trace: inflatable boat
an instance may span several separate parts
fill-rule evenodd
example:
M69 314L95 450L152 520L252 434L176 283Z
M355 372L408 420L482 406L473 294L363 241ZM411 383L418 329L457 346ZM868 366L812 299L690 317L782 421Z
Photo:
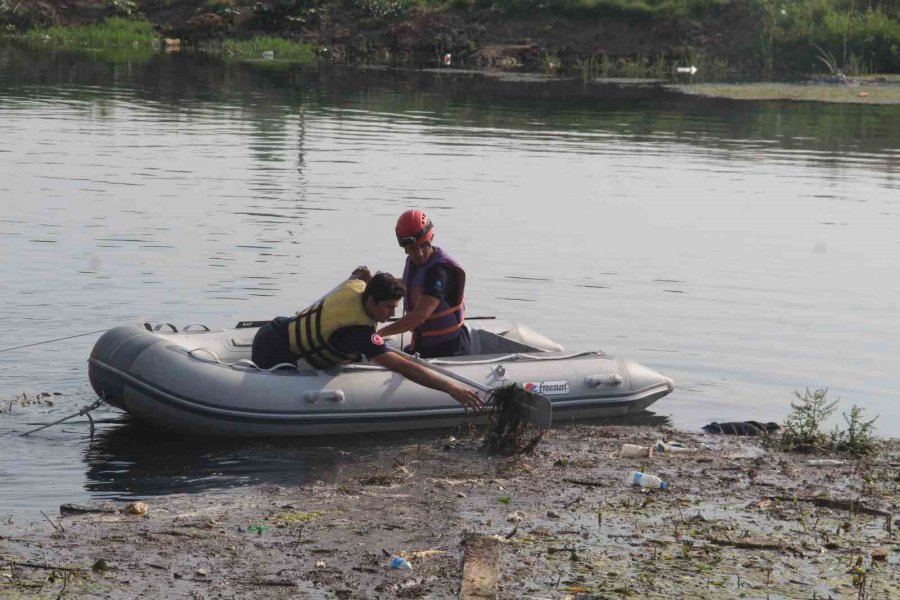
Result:
M353 363L326 370L302 369L291 363L262 370L249 360L253 337L262 322L242 322L232 329L213 330L205 326L188 326L179 331L174 325L124 325L109 330L96 342L89 360L89 378L96 393L108 403L153 426L187 434L229 436L297 436L407 430L455 426L470 418L450 396L421 386L370 362ZM619 416L640 412L675 388L672 380L648 368L595 351L566 352L560 345L525 327L493 319L466 322L470 343L470 354L428 361L491 388L514 382L551 399L554 420ZM388 338L387 342L397 347L401 340Z

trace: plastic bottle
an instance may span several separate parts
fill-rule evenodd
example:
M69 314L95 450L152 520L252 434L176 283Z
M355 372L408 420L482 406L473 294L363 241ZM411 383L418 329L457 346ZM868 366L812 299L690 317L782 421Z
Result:
M632 444L623 444L620 453L620 457L653 457L653 448Z
M667 486L666 482L657 476L639 472L633 472L627 477L626 482L634 486L638 486L646 488L666 490Z
M412 570L412 566L407 560L406 558L396 555L391 557L390 563L390 567L394 569L399 569Z
M679 442L664 442L658 439L653 448L658 452L668 453L689 452L693 451L693 448L687 447Z

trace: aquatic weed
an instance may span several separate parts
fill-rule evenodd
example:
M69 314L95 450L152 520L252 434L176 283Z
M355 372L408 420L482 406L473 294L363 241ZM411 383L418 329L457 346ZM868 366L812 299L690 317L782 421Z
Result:
M842 413L848 429L841 431L836 426L831 435L831 442L834 449L840 452L845 452L855 455L870 454L875 448L875 441L873 437L874 423L878 418L877 414L873 419L866 421L862 418L863 409L854 404L851 409L850 414Z
M820 431L820 426L834 411L839 399L829 402L827 398L827 388L821 388L811 391L807 387L804 393L794 392L799 402L791 402L792 412L785 420L783 431L780 441L781 447L785 450L795 452L807 452L827 450L828 440L826 435Z

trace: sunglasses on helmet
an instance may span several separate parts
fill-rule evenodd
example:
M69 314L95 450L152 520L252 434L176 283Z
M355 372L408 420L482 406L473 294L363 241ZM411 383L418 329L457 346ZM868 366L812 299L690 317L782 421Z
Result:
M397 238L400 246L405 248L412 245L424 236L433 228L433 224L429 222L426 226L415 234L410 236L402 236L398 235Z

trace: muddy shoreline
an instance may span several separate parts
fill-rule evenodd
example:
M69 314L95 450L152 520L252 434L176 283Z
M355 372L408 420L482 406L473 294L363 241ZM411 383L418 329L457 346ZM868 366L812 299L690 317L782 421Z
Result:
M499 598L713 597L889 598L900 585L900 493L900 440L882 440L878 454L864 458L783 454L758 439L694 434L662 427L571 424L558 426L531 456L509 458L484 456L477 435L438 434L420 441L341 452L344 460L322 480L299 486L255 486L227 495L205 493L151 498L147 515L113 512L39 516L28 523L11 517L0 524L0 597L160 597L459 598L467 539L477 536L500 540ZM687 453L657 453L651 458L620 458L617 453L623 443L650 444L661 438L681 441L697 450ZM625 484L628 473L642 468L669 481L668 491L645 490ZM388 555L407 555L413 570L390 569Z

